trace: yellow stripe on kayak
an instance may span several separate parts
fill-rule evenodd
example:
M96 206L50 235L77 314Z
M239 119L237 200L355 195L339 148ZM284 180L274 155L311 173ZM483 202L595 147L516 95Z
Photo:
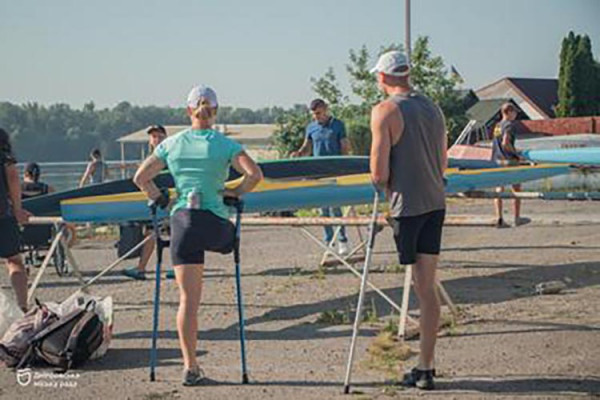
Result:
M275 180L262 180L252 192L259 192L314 187L329 185L339 185L344 186L362 184L370 182L370 178L369 174L353 175L313 180L279 181ZM84 204L111 202L123 202L140 201L146 198L144 193L140 192L118 193L117 194L94 196L71 199L60 202L65 205ZM230 181L225 184L226 189L233 189L241 183L242 178ZM175 196L175 188L169 190L171 196Z
M350 186L368 184L371 182L370 174L366 173L364 174L359 174L317 179L297 180L290 181L282 180L273 180L265 179L259 183L253 192L259 192L324 186L329 185ZM60 203L65 205L84 204L111 202L121 202L142 201L146 199L145 194L141 192L132 192L128 193L123 193L107 195L94 196L64 200ZM564 168L564 165L556 164L540 164L533 166L510 166L497 168L493 168L470 170L460 170L456 168L450 168L446 170L446 176L457 175L476 175L501 172L550 168ZM238 179L226 182L225 187L228 189L233 189L239 185L243 178ZM176 194L174 188L170 188L170 194L172 197Z

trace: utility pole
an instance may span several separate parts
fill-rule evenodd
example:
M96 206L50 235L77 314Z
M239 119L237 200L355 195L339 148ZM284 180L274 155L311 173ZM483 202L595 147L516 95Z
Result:
M405 0L405 50L408 60L410 66L411 60L411 30L410 26L411 18L411 13L410 0Z

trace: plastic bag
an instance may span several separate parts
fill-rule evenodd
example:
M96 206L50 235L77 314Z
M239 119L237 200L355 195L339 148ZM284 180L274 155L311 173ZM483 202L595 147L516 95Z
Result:
M94 300L96 304L94 310L98 315L103 325L103 340L100 346L90 357L91 360L99 358L105 355L109 347L112 338L113 326L113 301L111 295L103 298L80 292L76 292L71 296L60 304L54 303L45 303L49 308L60 316L65 315L79 308L83 309L90 300Z
M0 338L4 336L5 333L13 322L23 317L24 314L17 304L12 293L6 293L4 290L0 290Z

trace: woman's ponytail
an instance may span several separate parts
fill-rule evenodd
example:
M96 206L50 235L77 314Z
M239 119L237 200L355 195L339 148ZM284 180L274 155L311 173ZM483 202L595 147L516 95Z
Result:
M194 112L194 116L198 119L202 121L207 121L214 117L216 113L216 108L211 107L209 99L202 97L199 102L198 108Z

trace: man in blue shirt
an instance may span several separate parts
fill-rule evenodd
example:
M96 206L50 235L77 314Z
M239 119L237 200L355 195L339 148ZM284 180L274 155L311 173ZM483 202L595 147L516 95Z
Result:
M306 128L306 133L304 142L299 150L291 154L292 157L308 156L312 153L314 157L348 155L350 150L350 143L346 136L346 132L344 124L341 120L335 118L330 115L327 103L321 99L315 99L310 103L310 108L313 120ZM345 231L345 227L341 226L339 235L338 252L341 254L347 254L348 250L348 242ZM327 207L321 209L322 216L328 217L332 214L337 217L342 217L341 209L337 207L331 208ZM333 238L333 230L331 226L325 226L325 242L330 243Z

